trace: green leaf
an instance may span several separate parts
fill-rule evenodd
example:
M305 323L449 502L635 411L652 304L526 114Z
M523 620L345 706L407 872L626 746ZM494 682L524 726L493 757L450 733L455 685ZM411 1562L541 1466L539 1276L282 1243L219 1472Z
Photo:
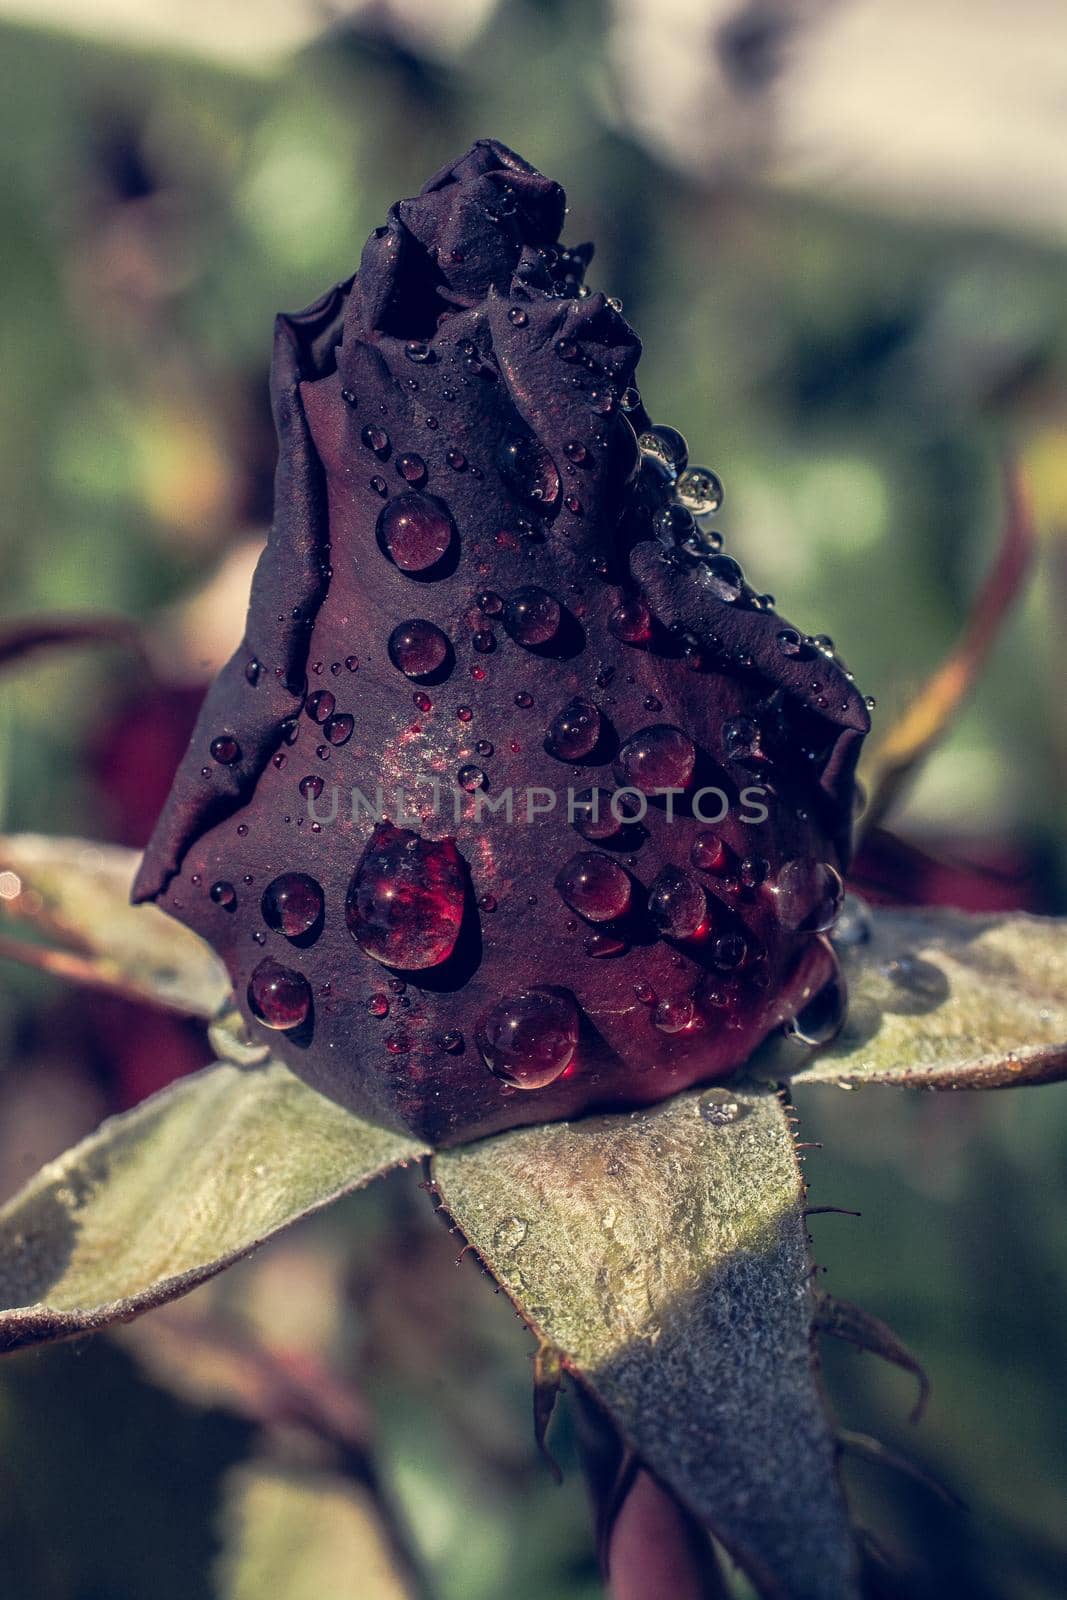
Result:
M783 1108L770 1091L713 1089L682 1094L652 1110L523 1129L433 1158L441 1201L541 1340L561 1351L563 1365L595 1394L648 1467L718 1536L766 1594L809 1600L844 1600L855 1592L853 1544L836 1472L835 1444L811 1363L813 1300L803 1209L804 1189Z
M842 950L850 995L848 1016L840 1036L829 1046L807 1059L786 1039L762 1052L752 1066L759 1076L791 1076L797 1085L828 1082L851 1088L867 1083L889 1083L943 1089L1001 1088L1052 1081L1067 1076L1067 920L1019 915L973 915L945 909L872 910L868 941Z
M222 1007L231 988L225 969L205 941L152 905L130 906L128 893L140 858L135 851L76 839L29 835L0 837L0 926L21 927L60 943L61 950L4 938L2 954L41 966L62 976L138 997L193 1015L211 1017Z
M425 1151L411 1138L367 1124L308 1087L281 1065L273 1063L243 1070L231 1064L214 1066L175 1084L128 1113L106 1121L96 1133L46 1167L0 1211L0 1351L84 1333L133 1316L180 1295L242 1257L280 1229Z
M329 1600L411 1600L419 1591L402 1573L367 1487L324 1469L288 1467L265 1462L233 1469L227 1479L223 1513L224 1551L217 1566L216 1593L223 1600Z

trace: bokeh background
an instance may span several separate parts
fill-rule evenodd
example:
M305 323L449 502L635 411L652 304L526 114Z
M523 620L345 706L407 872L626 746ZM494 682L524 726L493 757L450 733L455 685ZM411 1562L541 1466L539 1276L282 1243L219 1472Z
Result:
M301 306L349 270L388 205L479 135L500 137L568 188L571 240L597 240L592 282L623 300L646 345L640 384L648 406L726 479L728 544L792 619L835 638L886 728L959 634L1002 520L999 457L1010 449L1028 474L1040 535L1034 575L968 708L890 823L899 841L858 863L864 886L883 897L1067 912L1067 642L1067 13L1053 0L657 0L452 0L313 5L307 0L4 0L0 5L0 632L19 618L72 611L145 623L147 657L120 645L38 651L0 673L0 826L144 843L208 680L239 637L249 574L269 517L273 448L265 390L272 313ZM269 1543L233 1556L234 1504L280 1460L316 1478L314 1441L280 1425L268 1383L250 1397L234 1375L257 1367L329 1375L432 1564L443 1600L590 1600L599 1590L570 1418L554 1425L566 1483L556 1488L531 1442L528 1336L439 1224L409 1173L299 1228L185 1303L115 1337L6 1360L0 1367L0 1592L17 1600L238 1600L271 1592ZM923 1356L935 1384L927 1420L910 1428L908 1380L867 1355L826 1349L826 1373L840 1419L907 1452L967 1502L963 1512L885 1468L848 1467L858 1517L886 1556L886 1593L1048 1600L1067 1592L1067 1280L1067 1086L1009 1094L930 1096L809 1090L803 1108L813 1202L862 1210L812 1222L827 1287L885 1317ZM0 967L0 1198L92 1125L208 1059L201 1029L117 1000L89 997L7 964ZM342 1540L315 1600L381 1594ZM298 1568L314 1525L295 1521L284 1543Z

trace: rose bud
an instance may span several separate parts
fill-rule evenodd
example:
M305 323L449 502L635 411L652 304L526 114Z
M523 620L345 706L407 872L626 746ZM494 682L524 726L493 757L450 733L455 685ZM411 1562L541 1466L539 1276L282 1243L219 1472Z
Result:
M304 312L278 319L271 386L279 443L275 522L253 583L245 642L212 688L134 887L206 936L227 964L249 1025L302 1079L363 1115L442 1144L598 1108L646 1104L736 1069L767 1034L800 1014L800 1032L831 1031L842 997L829 941L849 846L855 760L870 718L831 646L785 624L707 528L723 494L714 473L688 463L681 435L652 423L633 384L640 343L614 303L581 287L591 247L563 248L564 192L497 142L483 140L392 211L366 244L358 273Z

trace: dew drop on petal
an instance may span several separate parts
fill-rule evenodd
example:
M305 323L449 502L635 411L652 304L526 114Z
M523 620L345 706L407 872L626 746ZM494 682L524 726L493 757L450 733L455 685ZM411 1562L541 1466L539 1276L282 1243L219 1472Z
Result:
M668 866L659 873L649 889L648 908L650 919L661 934L672 939L691 939L706 926L708 915L707 896L702 886L686 872L676 867Z
M573 1061L579 1038L579 1013L575 1000L564 991L544 988L532 988L500 1001L484 1018L475 1033L478 1047L487 1066L497 1077L519 1089L532 1090L547 1086L559 1077Z
M303 975L268 958L260 962L251 975L247 991L248 1004L254 1016L266 1027L276 1030L289 1030L297 1027L306 1021L311 1009L312 998L309 983Z
M410 619L394 629L388 641L388 652L393 665L406 676L415 678L429 676L440 670L448 658L450 647L447 637L436 625L424 619Z
M454 523L445 504L434 496L412 492L399 495L382 509L378 517L377 532L380 545L397 567L406 572L423 573L435 568L449 552L455 535Z
M283 874L272 880L263 893L261 901L261 914L269 927L291 939L304 936L318 925L324 914L325 904L322 888L315 879L304 873L293 872Z
M647 794L654 794L657 789L685 789L691 781L697 754L693 742L680 728L666 724L655 724L640 730L622 744L614 765L614 775L619 785L636 788Z
M349 885L346 901L346 925L363 952L384 964L406 970L419 970L438 965L449 957L455 947L462 925L467 877L464 863L453 840L427 841L416 832L383 821L375 827Z
M503 624L510 637L522 646L537 647L550 642L558 633L562 615L560 605L552 595L538 586L528 585L514 592L506 602L503 612Z
M589 756L598 743L601 733L601 717L598 708L590 701L582 697L576 697L555 716L547 732L545 744L549 753L563 761L577 761Z
M598 923L614 920L624 915L630 907L632 892L631 880L625 870L609 857L595 852L578 852L557 874L555 882L560 895L568 906L589 921Z

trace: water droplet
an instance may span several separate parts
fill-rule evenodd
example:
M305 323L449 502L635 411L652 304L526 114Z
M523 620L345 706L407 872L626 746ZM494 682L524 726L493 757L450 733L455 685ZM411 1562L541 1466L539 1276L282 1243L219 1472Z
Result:
M430 676L440 670L448 659L450 646L446 635L432 623L424 619L410 619L394 629L388 641L388 653L393 665L406 676L414 678Z
M389 998L383 993L378 992L370 996L366 1003L366 1009L373 1017L382 1018L389 1014Z
M576 796L573 805L573 826L582 837L591 841L599 841L616 837L624 824L612 809L614 791L601 787L586 789Z
M334 711L336 702L333 694L326 690L320 690L312 694L306 703L306 710L311 719L318 724L324 723Z
M279 875L265 888L261 901L261 914L269 927L291 939L303 937L313 930L324 917L325 903L322 889L318 882L307 874L293 872Z
M493 590L483 590L476 597L476 603L480 611L487 616L494 617L501 614L504 603L502 597Z
M514 702L516 706L522 709L529 709L534 704L532 695L525 691L518 691L514 697Z
M532 1090L546 1086L556 1080L573 1061L579 1036L579 1013L575 1000L564 991L534 987L501 1001L487 1015L477 1029L477 1043L486 1064L497 1077L519 1089Z
M812 1048L824 1045L831 1041L841 1029L847 1010L847 989L843 975L835 957L835 972L815 996L806 1003L795 1017L784 1025L784 1034L799 1044Z
M369 480L371 488L383 499L388 496L388 485L385 479L378 474Z
M639 730L622 745L614 766L614 775L620 785L637 788L646 794L654 794L657 789L686 789L692 777L696 756L694 742L679 728L665 724L657 724Z
M324 786L322 778L316 775L307 775L299 781L299 792L304 798L317 800L322 793Z
M753 718L742 716L727 721L723 728L723 752L728 760L750 765L761 763L767 759L762 742L762 731L759 725Z
M616 391L611 385L594 387L590 392L589 399L592 409L602 415L609 415L614 412L618 404Z
M448 553L452 545L455 531L453 522L445 503L433 496L413 492L400 495L383 508L378 517L377 532L380 545L397 567L406 572L424 573L438 565Z
M585 463L588 458L588 451L585 445L577 440L570 440L563 445L563 453L570 462L580 465Z
M504 441L497 453L497 460L502 474L521 498L530 503L546 507L552 507L559 498L562 486L559 472L551 456L538 439L531 436L514 436Z
M381 459L385 459L388 455L391 447L388 433L380 427L372 424L366 424L362 430L360 435L363 445Z
M665 425L656 425L638 436L638 448L643 457L653 460L673 476L683 470L688 458L688 446L683 436L676 430Z
M425 363L433 360L433 352L426 344L420 341L411 340L405 344L405 356L414 363Z
M725 871L729 862L729 851L720 837L712 831L703 831L696 836L691 847L691 861L693 865L705 871L720 873Z
M416 691L412 697L416 709L423 713L428 713L432 708L432 701L429 695L422 691Z
M466 470L468 464L466 456L459 450L455 448L450 448L446 454L446 464L453 470L459 472Z
M578 345L573 340L564 338L556 341L555 352L560 359L570 362L578 359L580 352Z
M463 723L469 723L473 718L473 711L471 707L466 705L460 705L457 709L456 714L459 721Z
M209 752L215 762L227 766L235 764L241 758L241 752L239 744L235 737L229 734L223 734L215 737L210 743Z
M796 629L789 627L779 631L776 636L777 645L784 655L794 658L802 655L805 647L803 637Z
M648 982L641 981L634 984L634 994L639 1003L650 1006L655 1005L657 997L655 991Z
M543 646L555 637L560 627L562 613L558 602L544 589L531 585L520 588L506 602L503 613L503 624L510 637L522 646L531 647Z
M713 953L716 965L724 970L733 970L744 964L748 953L748 946L744 936L738 933L732 933L724 936L716 941Z
M353 672L357 671L359 666L359 660L358 656L349 654L345 659L345 666L348 671Z
M876 707L876 700L874 696L867 696L865 700L865 705L867 709L873 711Z
M527 1235L529 1224L525 1218L518 1216L509 1216L502 1219L494 1230L493 1243L496 1249L504 1253L512 1253L520 1247Z
M453 1054L460 1053L464 1047L464 1035L460 1030L450 1029L442 1033L438 1038L437 1042L442 1049Z
M576 697L556 715L549 728L545 742L548 752L562 761L578 761L590 755L600 739L602 723L599 710L593 703L582 697Z
M228 910L234 910L237 904L237 895L233 884L226 881L217 881L210 887L209 894L212 901L223 909Z
M494 751L494 746L488 739L481 739L475 742L475 753L484 758L492 757Z
M681 472L674 487L675 496L683 506L695 516L711 515L717 512L722 505L724 497L723 485L717 475L707 467L692 466Z
M352 735L354 728L354 719L352 715L345 713L339 713L328 718L323 727L323 734L331 745L338 746L345 744Z
M251 975L247 990L248 1004L254 1016L266 1027L276 1030L290 1030L303 1024L310 1013L312 1001L310 986L303 975L268 958L260 962Z
M665 998L658 1001L651 1013L651 1019L655 1026L663 1032L670 1035L680 1032L691 1026L696 1015L694 1002L691 996L686 995Z
M427 479L427 466L422 457L413 452L407 452L397 457L396 464L397 471L404 480L416 488L420 487Z
M417 832L382 821L375 827L349 885L346 901L346 925L363 952L383 964L407 970L419 970L438 965L450 956L458 939L463 916L466 876L464 862L453 840L425 841Z
M622 642L635 645L647 643L652 635L652 616L647 604L639 598L623 600L608 617L608 627L612 634Z
M625 412L633 412L641 406L641 397L637 388L630 386L623 390L620 400L620 405Z
M740 565L731 557L724 555L715 555L708 558L702 569L705 584L718 598L728 603L736 602L742 596L744 585L744 576Z
M667 866L657 876L649 889L648 906L650 919L661 934L674 939L690 939L706 927L708 916L707 896L702 886L686 872L674 866Z
M671 503L659 508L655 513L652 520L653 531L660 542L669 548L683 546L696 537L696 526L690 512L680 505Z
M472 647L477 653L484 654L491 653L496 647L496 636L490 629L478 629L472 636Z
M245 674L246 680L250 685L255 686L258 682L261 675L262 667L257 658L253 657L247 663L245 669Z
M577 516L582 514L582 504L578 496L570 494L565 497L564 502L565 509L570 513Z
M480 768L474 765L464 765L458 770L457 781L461 789L468 793L473 793L486 787L488 782L486 773Z
M840 911L844 892L840 875L831 864L807 858L795 858L783 863L770 887L775 899L775 907L782 924L798 931L823 933L832 927Z
M555 880L556 888L567 905L588 921L596 923L614 920L624 915L630 906L632 890L631 881L625 870L607 856L594 852L578 852L558 873Z
M728 1125L740 1120L748 1113L748 1109L732 1090L719 1086L713 1086L700 1093L697 1102L698 1115L706 1122L714 1126Z
M518 307L513 307L509 309L508 318L512 325L518 327L525 327L528 323L528 315L526 311Z

